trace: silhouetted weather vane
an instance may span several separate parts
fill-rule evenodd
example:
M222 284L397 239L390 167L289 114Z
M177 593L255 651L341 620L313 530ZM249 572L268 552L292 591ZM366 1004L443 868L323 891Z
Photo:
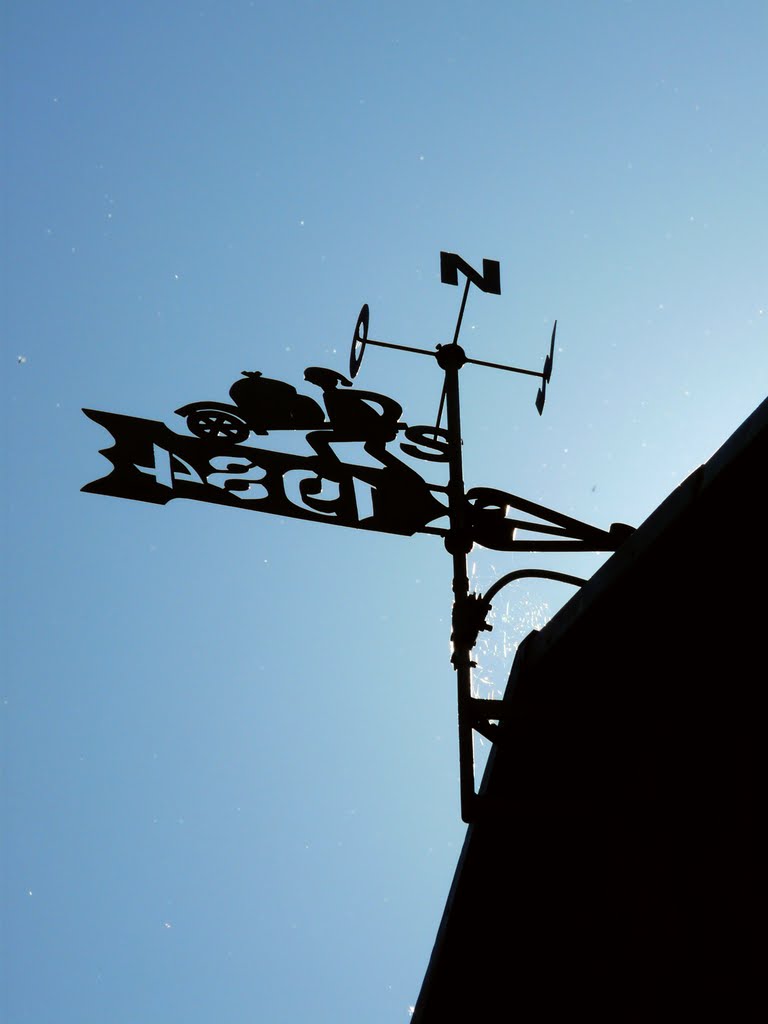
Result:
M441 282L457 286L460 273L466 279L453 340L429 350L369 338L369 307L363 304L355 326L349 358L349 378L328 367L308 367L303 378L321 392L314 397L300 393L292 385L246 370L230 389L231 404L207 400L184 405L175 412L184 418L191 436L176 433L158 421L86 409L85 414L110 432L115 445L101 451L114 466L107 476L83 486L82 491L166 504L177 496L325 523L403 535L421 533L441 536L453 560L452 662L457 675L460 779L462 819L470 823L476 815L473 730L495 741L503 714L503 701L472 697L472 651L480 631L491 628L486 621L493 598L504 585L523 576L543 577L581 586L581 578L544 570L519 570L502 577L484 596L470 593L466 559L474 544L502 551L613 551L633 530L616 523L607 532L505 491L486 487L464 488L458 372L468 364L540 378L535 404L541 415L553 367L556 321L541 372L468 357L458 341L470 286L490 294L501 294L499 262L484 259L482 275L456 254L440 252ZM353 387L368 345L432 357L445 375L435 425L407 425L400 403L384 395ZM313 454L295 455L245 445L252 433L258 436L285 430L302 431ZM429 483L395 452L394 447L410 459L448 464L448 485ZM359 442L377 465L358 465L341 461L333 448L335 442Z

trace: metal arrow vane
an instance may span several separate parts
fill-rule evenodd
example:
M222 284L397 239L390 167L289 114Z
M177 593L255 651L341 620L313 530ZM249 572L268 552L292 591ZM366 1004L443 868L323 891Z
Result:
M460 273L466 279L453 340L430 350L369 338L369 307L363 304L355 326L349 358L349 378L330 368L308 367L303 378L320 394L302 395L292 385L263 376L260 371L244 371L228 392L233 402L201 401L182 406L175 413L184 418L188 434L178 434L162 422L88 409L82 411L111 434L115 444L101 452L113 464L109 475L85 485L83 491L163 504L180 497L354 528L405 535L420 533L441 536L453 562L452 662L457 676L461 805L463 821L474 821L477 808L474 773L473 730L497 740L503 702L472 697L472 653L479 631L485 628L491 600L504 585L525 574L581 585L582 579L542 570L522 570L503 577L483 596L470 593L466 559L474 544L502 551L613 551L633 530L615 523L607 532L505 491L481 486L465 491L461 435L459 373L468 364L540 378L535 404L541 415L553 367L556 321L541 372L468 357L458 340L471 285L489 294L501 294L499 262L484 259L482 275L456 254L441 252L441 282L457 286ZM432 357L444 374L435 425L409 425L402 420L403 407L390 397L354 387L368 345ZM303 432L311 454L295 455L247 445L248 438L285 430ZM430 483L403 459L448 464L448 485ZM374 464L358 465L341 461L333 448L334 442L360 442Z

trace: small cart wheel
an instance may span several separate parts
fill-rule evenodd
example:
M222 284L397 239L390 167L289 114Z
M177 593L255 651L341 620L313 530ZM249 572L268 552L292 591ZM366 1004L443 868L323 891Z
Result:
M351 347L349 365L350 377L354 380L359 370L364 354L368 337L369 313L369 308L367 304L363 304L357 319Z

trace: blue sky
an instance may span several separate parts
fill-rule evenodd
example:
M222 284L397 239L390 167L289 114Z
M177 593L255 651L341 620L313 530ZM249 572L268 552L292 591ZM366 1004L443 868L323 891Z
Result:
M598 525L640 522L741 423L766 394L766 6L757 2L318 3L60 3L10 2L3 13L3 399L9 427L4 459L3 916L5 1019L12 1023L113 1024L405 1021L417 996L460 847L454 682L449 661L450 559L437 538L380 536L181 500L163 507L79 492L106 471L107 434L80 411L83 406L168 422L185 402L221 400L244 368L308 389L302 371L312 364L344 371L360 304L370 303L372 337L426 347L451 339L461 292L439 283L439 250L501 261L502 296L471 292L461 340L472 357L540 368L556 317L559 343L544 417L535 414L535 382L469 366L462 373L466 485L504 488ZM520 584L495 605L494 632L484 635L478 676L487 695L502 692L515 643L557 611L567 588ZM358 384L399 400L410 423L434 418L442 381L427 359L369 349ZM589 576L601 556L506 555L477 549L470 559L481 590L512 568L535 565Z

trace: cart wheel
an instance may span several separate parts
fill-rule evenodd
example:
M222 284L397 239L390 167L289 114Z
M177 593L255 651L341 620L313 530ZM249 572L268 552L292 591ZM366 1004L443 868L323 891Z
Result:
M369 312L369 308L367 304L363 304L356 323L350 354L349 368L350 372L350 376L353 380L358 373L363 357L368 337Z
M250 432L248 425L236 416L220 410L198 410L187 417L187 425L192 434L200 438L211 439L225 439L235 444L246 440Z

